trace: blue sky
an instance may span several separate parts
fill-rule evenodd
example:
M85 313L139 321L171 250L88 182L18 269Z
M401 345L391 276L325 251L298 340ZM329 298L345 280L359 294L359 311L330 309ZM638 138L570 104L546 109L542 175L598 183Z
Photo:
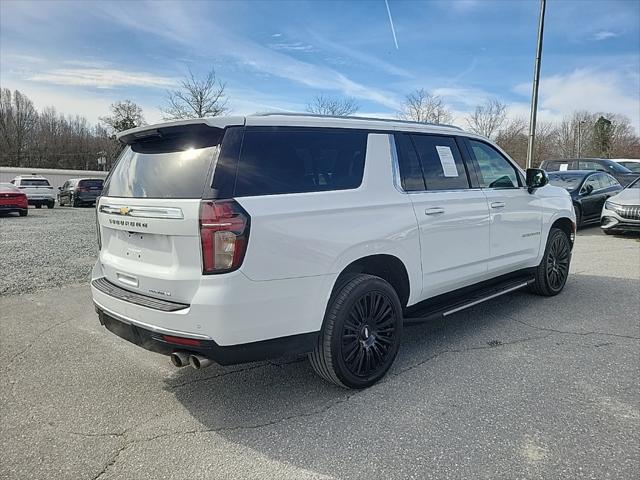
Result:
M398 44L396 48L384 0L339 2L329 1L102 2L0 1L0 85L27 93L40 108L51 104L66 114L82 114L94 123L114 100L129 98L142 105L148 122L159 122L166 89L174 86L190 67L197 74L206 72L212 65L227 85L230 106L235 114L283 110L301 111L315 94L356 97L361 114L394 116L406 93L420 87L443 96L461 123L465 113L491 96L508 103L511 116L527 116L539 5L538 1L493 1L489 0L419 1L388 0ZM636 128L640 128L640 2L636 0L548 0L542 72L540 118L554 120L579 109L618 112L630 117Z

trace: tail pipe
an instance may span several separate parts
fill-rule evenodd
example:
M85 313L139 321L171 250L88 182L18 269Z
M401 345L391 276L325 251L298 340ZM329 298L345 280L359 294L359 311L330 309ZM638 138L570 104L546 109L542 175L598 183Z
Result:
M192 367L198 370L201 369L205 368L211 365L213 362L207 358L200 355L194 354L189 356L189 362Z
M190 362L189 361L189 354L186 352L179 351L175 351L170 354L171 361L174 366L179 368L188 366Z

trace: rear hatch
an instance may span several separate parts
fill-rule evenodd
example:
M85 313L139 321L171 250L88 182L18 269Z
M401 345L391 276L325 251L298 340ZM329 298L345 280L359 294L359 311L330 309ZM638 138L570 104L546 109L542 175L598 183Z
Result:
M203 193L208 191L213 170L225 129L198 124L184 126L160 128L125 136L123 141L128 144L105 183L97 208L101 244L100 261L107 280L120 287L146 295L182 303L190 303L199 285L202 273L199 214Z
M90 198L94 199L101 195L103 184L103 179L81 179L78 183L76 190L79 195L83 198Z
M54 190L47 179L41 178L21 178L19 187L22 192L26 194L29 199L49 199L54 196Z

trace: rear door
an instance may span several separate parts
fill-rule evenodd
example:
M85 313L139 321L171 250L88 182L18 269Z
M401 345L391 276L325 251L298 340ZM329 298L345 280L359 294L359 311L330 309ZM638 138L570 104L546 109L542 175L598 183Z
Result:
M474 187L469 176L456 138L452 136L404 133L395 135L398 149L402 186L409 194L419 226L423 277L423 298L427 298L475 283L483 279L486 275L489 252L489 215L486 198L481 189Z
M601 214L602 208L607 198L613 194L617 193L616 189L612 187L608 179L608 175L604 173L593 173L587 178L581 187L580 194L582 198L582 210L583 220L590 220L599 219Z
M513 271L530 265L532 260L537 258L541 242L542 214L541 204L536 195L529 192L519 171L504 155L491 145L484 141L468 138L467 145L474 162L480 184L487 198L490 214L491 229L490 256L488 267L489 272L496 275Z
M177 132L171 128L164 129L155 136L141 140L136 139L125 149L104 185L103 194L98 203L98 217L101 233L100 261L105 276L111 283L143 294L190 304L202 276L202 266L199 227L199 213L203 192L209 190L213 164L218 155L223 130L216 128L191 128L180 127Z

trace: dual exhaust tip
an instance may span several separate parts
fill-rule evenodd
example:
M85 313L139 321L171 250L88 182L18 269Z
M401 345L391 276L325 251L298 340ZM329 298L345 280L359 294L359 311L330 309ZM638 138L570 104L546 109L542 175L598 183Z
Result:
M174 366L179 368L184 367L190 365L197 370L205 368L209 366L213 363L210 359L197 354L191 354L187 352L179 351L175 351L170 355L171 361Z

